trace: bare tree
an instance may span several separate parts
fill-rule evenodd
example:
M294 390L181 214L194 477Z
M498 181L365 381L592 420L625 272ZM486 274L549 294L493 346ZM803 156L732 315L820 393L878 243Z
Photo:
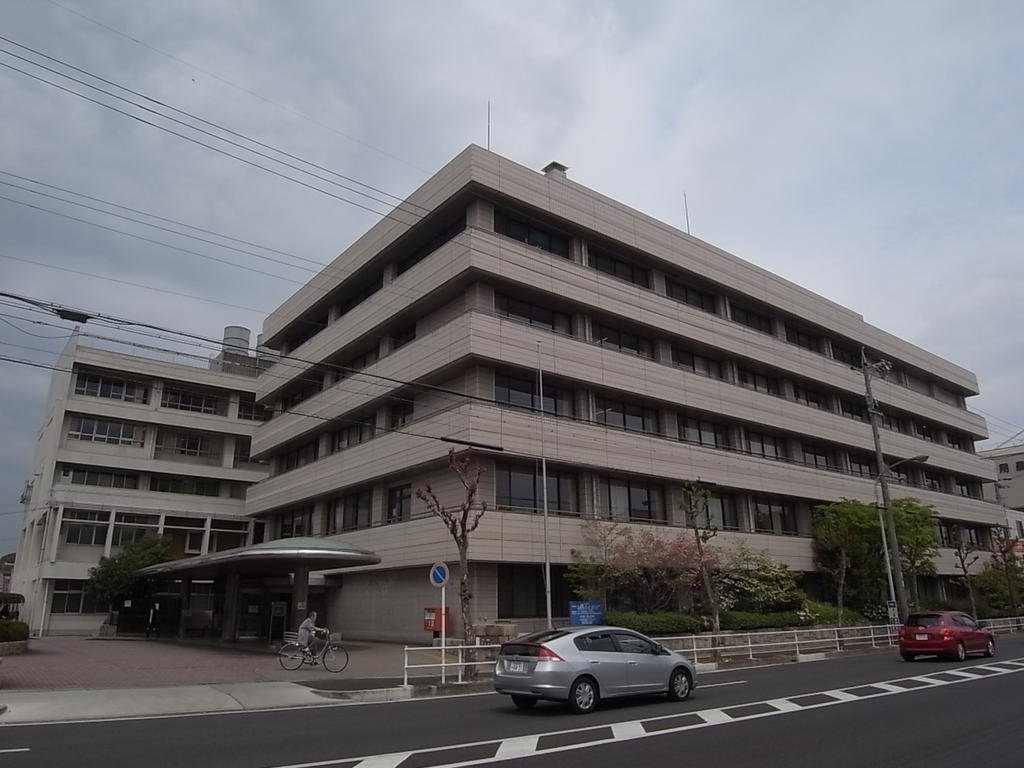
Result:
M972 616L978 616L972 576L969 569L981 558L981 552L965 538L963 526L954 525L951 532L953 548L957 566L962 574L961 579L967 589L970 603Z
M719 561L718 552L709 545L710 540L716 536L718 531L711 518L709 507L712 492L699 485L688 481L683 483L681 500L679 506L685 517L686 525L692 530L697 553L697 560L708 608L711 613L713 632L716 636L721 633L720 604L715 574L715 570Z
M429 483L416 490L416 496L425 503L428 510L443 522L457 546L459 554L460 570L459 594L462 624L466 643L471 644L476 636L471 604L472 596L469 583L468 554L470 536L477 528L481 519L487 510L487 501L477 501L478 488L483 469L479 463L472 465L470 455L457 456L453 449L448 456L448 466L458 477L464 489L464 498L459 506L446 507L441 504Z

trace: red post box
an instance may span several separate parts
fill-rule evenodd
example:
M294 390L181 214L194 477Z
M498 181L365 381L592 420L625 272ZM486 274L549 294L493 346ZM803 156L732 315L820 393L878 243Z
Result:
M450 609L445 606L443 618L440 605L424 607L423 626L424 631L429 631L439 633L442 629L442 625L446 632L450 627Z

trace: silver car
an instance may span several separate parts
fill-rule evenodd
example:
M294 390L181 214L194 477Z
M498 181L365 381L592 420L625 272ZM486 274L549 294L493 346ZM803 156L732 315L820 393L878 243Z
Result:
M689 659L632 630L608 626L584 626L540 631L503 644L496 662L494 684L497 692L509 695L516 706L525 709L532 707L541 699L566 701L570 710L578 714L591 712L602 698L653 693L667 693L669 700L682 701L689 697L696 683L695 667Z

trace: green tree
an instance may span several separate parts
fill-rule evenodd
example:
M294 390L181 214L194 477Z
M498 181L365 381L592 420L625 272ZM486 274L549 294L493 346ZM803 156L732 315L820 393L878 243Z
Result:
M695 483L687 481L683 483L679 508L683 512L686 525L692 531L696 555L697 565L704 590L704 596L712 618L713 633L717 635L721 633L720 604L718 589L718 583L715 577L716 567L720 559L718 551L710 546L709 542L717 535L718 529L711 518L710 508L711 491Z
M731 610L758 613L767 613L796 610L803 606L805 597L798 585L798 576L784 564L777 561L767 551L755 549L741 543L727 552L724 561L717 574L718 589L723 610Z
M97 565L90 569L87 590L98 601L114 603L137 593L137 572L145 567L169 560L171 556L170 543L167 537L149 534L137 541L128 543L123 546L118 554L111 557L102 557Z
M566 579L577 597L584 600L601 601L607 605L612 578L609 564L616 545L625 530L619 522L594 519L586 519L581 526L581 532L585 545L584 549L571 549L570 553L573 561L567 568Z
M981 595L992 608L1003 611L1016 609L1020 605L1021 595L1024 591L1024 561L1018 553L1018 548L1021 540L1011 535L1009 529L1002 527L993 527L991 531L991 547L992 557L981 572L973 577L975 585Z
M843 498L837 501L815 507L812 514L812 533L814 538L816 559L820 567L832 576L836 589L839 623L843 623L843 610L849 573L853 562L867 562L870 558L877 557L880 546L877 508L852 499Z
M938 553L939 539L937 529L938 518L934 507L920 502L912 498L903 498L892 501L892 507L905 580L910 588L910 602L916 608L920 607L918 576L934 575L936 571L934 561Z

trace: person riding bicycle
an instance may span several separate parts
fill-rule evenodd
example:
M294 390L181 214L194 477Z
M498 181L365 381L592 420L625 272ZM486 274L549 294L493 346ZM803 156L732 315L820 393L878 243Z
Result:
M297 640L299 644L306 648L311 655L315 657L323 644L319 634L328 632L326 628L316 626L317 611L310 611L299 627Z

